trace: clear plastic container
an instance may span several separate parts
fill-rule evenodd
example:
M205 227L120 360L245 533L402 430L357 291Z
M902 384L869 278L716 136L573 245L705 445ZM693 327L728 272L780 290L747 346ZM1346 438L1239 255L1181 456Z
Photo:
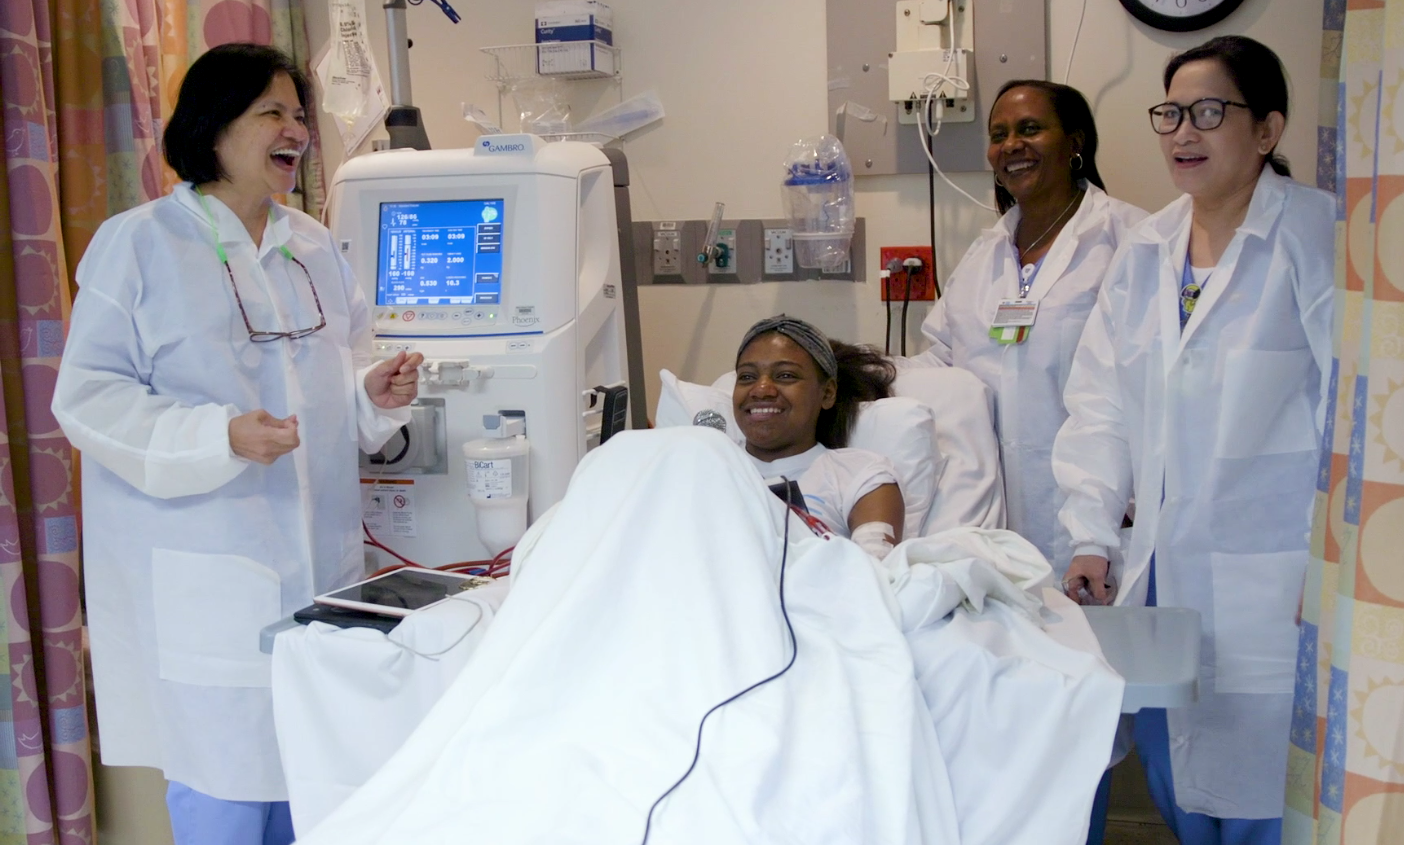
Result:
M513 424L503 423L496 431L495 435L462 444L462 452L466 466L469 495L476 511L479 537L485 548L494 555L514 545L526 531L529 494L529 466L530 444L522 433L519 420Z
M782 189L784 203L793 233L796 260L801 267L831 272L842 270L848 261L856 217L851 166L841 142L831 134L798 141L793 145L785 162L786 174Z

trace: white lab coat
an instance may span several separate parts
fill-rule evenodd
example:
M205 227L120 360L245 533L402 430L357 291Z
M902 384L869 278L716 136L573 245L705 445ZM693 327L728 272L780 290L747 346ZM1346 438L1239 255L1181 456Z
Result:
M1159 605L1196 608L1203 620L1200 703L1168 714L1176 797L1183 809L1224 818L1273 818L1282 814L1297 635L1294 617L1307 563L1310 522L1330 365L1334 283L1334 198L1264 169L1246 217L1214 270L1182 335L1177 304L1191 221L1191 198L1184 196L1133 230L1115 258L1077 354L1064 397L1070 414L1054 446L1054 472L1067 500L1059 516L1079 553L1103 553L1118 542L1118 529L1132 492L1138 504L1117 603L1144 604L1153 553Z
M1018 298L1021 272L1013 241L1022 212L1017 205L974 242L952 274L946 290L921 327L932 346L914 362L967 368L995 393L996 425L1002 456L1008 526L1038 547L1060 576L1071 561L1067 533L1057 527L1057 513L1062 501L1050 467L1054 438L1067 415L1061 398L1077 344L1115 250L1128 229L1147 217L1143 210L1111 197L1085 180L1086 197L1051 245L1027 298L1039 303L1036 323L1023 344L1000 345L987 334L1000 300Z
M325 228L300 212L277 207L257 250L240 220L216 198L208 198L250 323L258 330L288 330L316 325L317 313L305 275L277 250L284 244L309 270L327 320L326 328L301 340L251 343L198 198L187 184L172 194L110 219L100 228L77 271L81 286L51 408L71 443L82 451L86 597L103 762L160 768L168 778L220 799L265 801L287 799L273 728L269 658L259 652L259 630L309 603L315 593L355 580L364 572L356 447L377 448L408 416L407 411L385 412L372 405L362 383L371 362L369 314L361 294ZM298 415L301 447L265 467L232 455L228 441L228 420L261 407L276 416Z

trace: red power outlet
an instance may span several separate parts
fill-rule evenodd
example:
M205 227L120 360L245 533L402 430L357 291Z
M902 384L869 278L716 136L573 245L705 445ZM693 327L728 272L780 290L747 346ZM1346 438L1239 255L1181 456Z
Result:
M909 247L881 247L879 270L886 270L894 259L900 266L906 258L919 258L922 266L909 270L904 265L900 271L896 271L884 282L881 294L883 301L902 302L910 285L910 301L935 301L933 254L930 246L913 246Z

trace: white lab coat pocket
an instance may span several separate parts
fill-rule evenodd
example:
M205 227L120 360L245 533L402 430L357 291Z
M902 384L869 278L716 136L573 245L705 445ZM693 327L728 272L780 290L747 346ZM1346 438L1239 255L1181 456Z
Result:
M271 659L259 651L259 631L282 617L281 584L279 576L267 567L251 559L236 555L204 554L156 548L152 553L152 586L160 679L192 685L219 687L267 687L271 685Z
M1290 351L1268 351L1252 349L1235 349L1228 352L1225 360L1223 398L1215 453L1216 457L1232 459L1314 450L1317 444L1313 407L1308 395L1314 384L1311 374L1313 359L1309 349Z
M1251 554L1211 554L1213 595L1215 674L1215 693L1289 693L1293 691L1298 640L1296 613L1307 562L1306 551Z

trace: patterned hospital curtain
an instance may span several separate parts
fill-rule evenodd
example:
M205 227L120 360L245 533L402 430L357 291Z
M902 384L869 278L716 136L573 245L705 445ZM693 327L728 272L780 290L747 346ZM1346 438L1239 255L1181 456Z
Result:
M1338 197L1336 353L1312 544L1312 562L1303 614L1283 841L1289 845L1396 845L1404 842L1404 0L1327 0L1324 19L1323 109L1317 182Z
M72 492L70 449L49 410L69 307L63 234L60 227L58 130L52 56L51 8L66 5L60 0L5 0L0 3L0 89L3 93L4 168L0 170L0 412L0 620L1 656L9 681L0 697L0 844L91 843L94 837L92 775L88 734L79 589L77 522Z
M307 72L310 58L301 0L100 0L102 13L103 77L108 169L108 214L115 214L167 193L178 178L165 166L160 153L160 132L176 101L181 81L191 61L213 46L234 41L247 41L278 46ZM317 217L325 200L325 187L315 121L309 121L314 137L301 166L300 191L286 200Z
M163 0L174 23L163 32L163 55L182 58L182 62L169 62L163 88L168 110L174 106L179 84L190 61L211 47L235 41L247 41L275 46L287 53L310 78L310 52L301 0ZM325 186L320 142L316 122L314 118L307 123L313 137L300 167L299 192L286 198L286 203L299 208L318 218L325 201ZM315 102L309 102L308 115L316 115ZM309 96L315 99L315 90L309 90Z

